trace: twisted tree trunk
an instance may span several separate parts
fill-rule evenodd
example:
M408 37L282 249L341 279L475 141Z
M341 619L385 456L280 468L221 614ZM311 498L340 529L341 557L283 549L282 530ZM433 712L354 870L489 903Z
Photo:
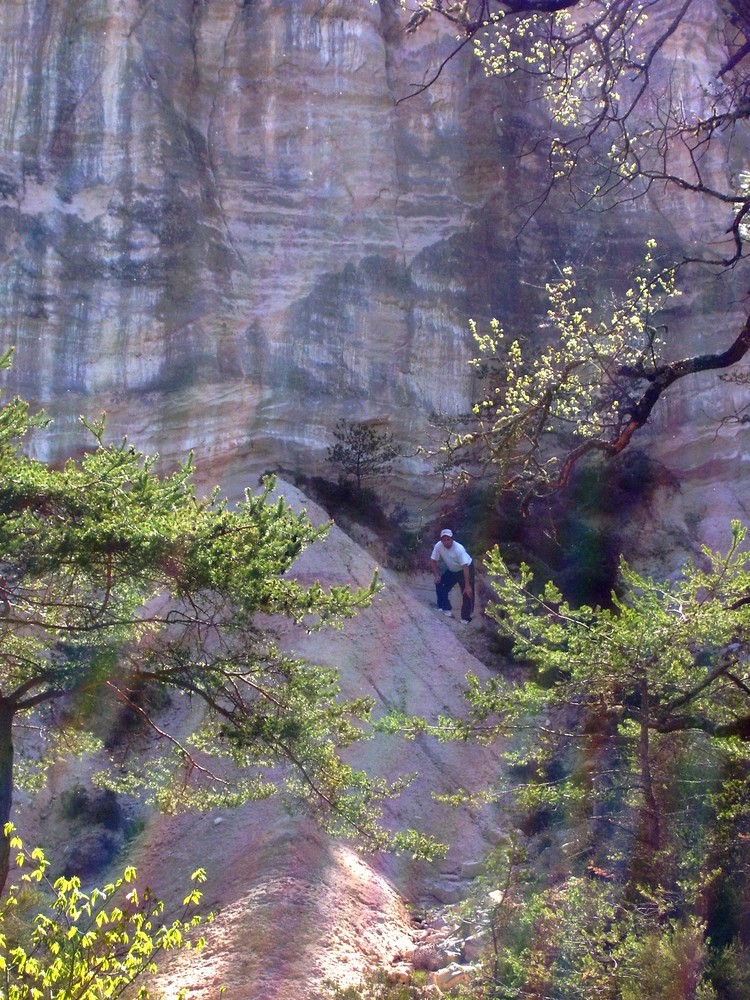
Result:
M16 706L0 699L0 893L4 888L8 877L10 861L10 839L4 829L10 820L13 796L13 773L14 753L12 727L15 714Z

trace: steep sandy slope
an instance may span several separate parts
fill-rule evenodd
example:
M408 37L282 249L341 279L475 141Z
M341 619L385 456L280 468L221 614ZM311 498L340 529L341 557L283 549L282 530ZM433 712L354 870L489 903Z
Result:
M200 959L185 955L172 962L159 981L169 998L184 986L193 1000L215 998L222 983L233 1000L300 999L319 996L326 978L353 983L368 967L397 965L414 950L407 901L422 907L456 899L462 890L464 872L498 836L497 816L449 810L431 801L431 792L449 792L464 784L490 780L496 768L492 753L465 746L444 746L425 738L409 744L391 737L366 744L367 767L389 777L414 771L418 777L408 792L389 807L388 820L395 826L419 826L452 845L444 861L430 865L392 857L360 857L343 843L330 842L306 818L289 816L275 803L248 806L237 811L156 820L142 838L136 863L157 891L171 898L185 885L190 871L200 864L208 870L207 906L221 910L208 932L208 946ZM383 708L394 707L431 716L460 708L463 679L470 670L485 677L487 670L458 640L459 623L447 621L383 572L385 588L370 607L341 631L307 636L287 629L283 642L314 661L339 666L347 694L371 694ZM366 552L334 525L326 541L307 550L294 569L299 579L362 585L368 583L376 566ZM284 484L282 492L295 506L303 502L296 491ZM323 520L322 513L306 503L313 520ZM416 585L429 593L427 578Z

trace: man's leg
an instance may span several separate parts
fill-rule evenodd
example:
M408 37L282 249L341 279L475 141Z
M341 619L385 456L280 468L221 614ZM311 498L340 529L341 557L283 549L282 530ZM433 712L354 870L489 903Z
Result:
M451 612L452 610L449 598L449 592L456 583L459 575L448 570L446 570L442 573L440 581L435 583L438 609L442 611Z
M471 621L474 607L475 577L473 561L469 567L469 572L471 591L471 598L462 592L462 597L461 620L467 622Z
M442 610L445 604L446 596L444 592L444 585L443 585L442 576L441 579L435 582L436 604L438 610Z

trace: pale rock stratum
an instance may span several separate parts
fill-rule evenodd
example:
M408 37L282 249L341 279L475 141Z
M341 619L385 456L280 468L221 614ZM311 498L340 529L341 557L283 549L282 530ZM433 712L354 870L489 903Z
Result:
M405 488L430 488L417 446L430 441L430 412L465 412L472 399L470 316L484 323L495 314L512 331L529 332L545 313L539 290L560 264L574 263L593 294L602 295L637 260L646 237L655 235L665 250L712 239L699 205L657 188L638 205L607 213L575 208L554 193L532 213L547 180L542 156L517 154L549 127L542 108L503 80L487 79L467 47L422 95L403 101L447 53L454 39L430 19L416 35L405 34L397 0L14 0L3 0L0 14L0 346L15 346L15 367L5 384L48 410L56 423L34 446L43 458L70 454L85 438L77 417L108 410L109 432L172 460L193 448L216 476L280 467L290 473L320 469L337 417L384 421L410 455L397 468ZM716 426L737 405L735 391L708 373L672 390L654 422L654 450L694 493L698 520L735 508L746 464L745 424ZM723 348L744 296L742 279L717 282L706 273L666 317L676 354ZM665 79L686 105L707 99L717 41L716 8L697 4L684 28L651 66L652 80ZM715 168L736 173L747 160L736 158ZM719 498L711 492L718 479L727 485Z
M386 821L395 828L418 827L451 845L444 860L429 864L402 857L361 855L317 832L309 820L290 816L271 802L208 815L156 820L141 845L145 870L169 892L184 884L198 858L208 871L207 906L219 906L220 914L208 931L208 947L202 956L182 955L158 981L171 997L180 985L188 986L191 1000L213 1000L221 982L235 1000L310 1000L321 995L326 979L349 985L374 969L396 970L412 959L416 945L414 917L466 893L472 861L479 871L486 852L507 832L497 807L456 809L434 802L433 793L452 793L463 787L493 787L498 779L499 749L461 743L443 744L423 736L412 742L391 736L363 744L360 755L370 771L391 779L410 772L418 776L410 788L387 808ZM393 708L435 719L439 713L464 712L462 692L468 671L487 679L493 672L473 656L459 640L460 623L439 617L423 595L431 591L428 574L403 583L385 570L384 587L371 606L338 632L303 633L289 628L284 643L313 662L338 667L346 695L371 695L377 702L376 715ZM376 566L371 557L335 525L323 543L308 548L292 571L301 581L319 579L326 584L367 585ZM278 489L295 506L303 505L316 523L323 513L286 483Z

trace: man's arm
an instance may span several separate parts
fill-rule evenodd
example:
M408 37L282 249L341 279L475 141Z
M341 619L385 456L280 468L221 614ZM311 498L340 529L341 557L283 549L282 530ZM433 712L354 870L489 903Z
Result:
M464 582L464 592L471 596L472 590L470 579L470 564L466 564L463 566Z
M435 581L435 582L439 582L441 578L439 563L437 560L431 559L431 564Z

